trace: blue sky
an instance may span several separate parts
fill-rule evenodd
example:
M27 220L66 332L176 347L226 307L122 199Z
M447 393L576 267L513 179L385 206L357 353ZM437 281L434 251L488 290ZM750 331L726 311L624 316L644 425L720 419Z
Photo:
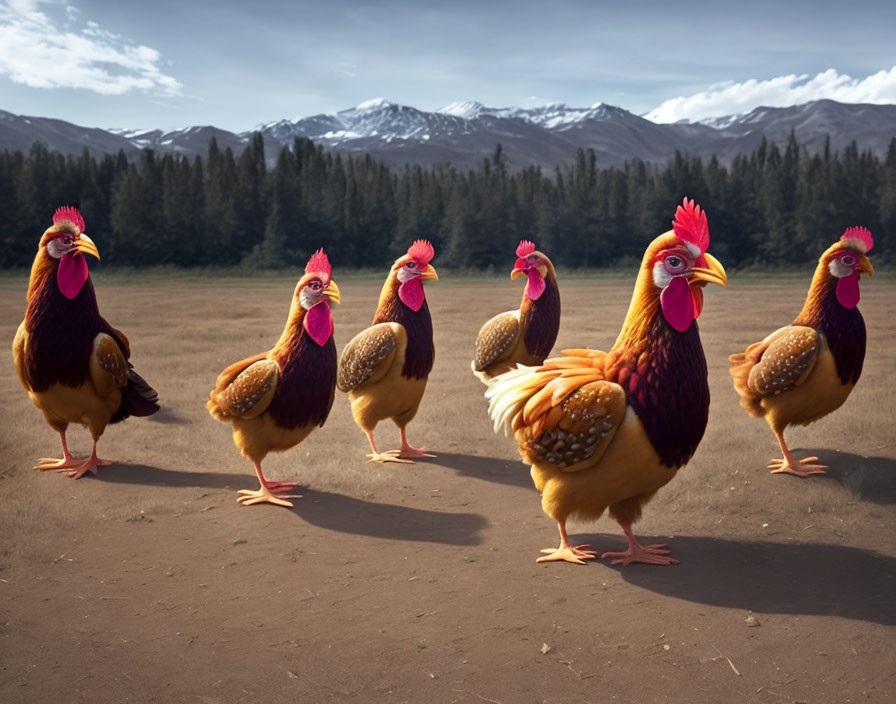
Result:
M269 121L337 111L377 97L431 111L458 100L477 100L491 107L526 106L559 101L581 107L605 101L662 122L743 112L761 104L792 104L825 97L850 102L896 103L896 2L751 1L746 3L595 0L541 0L537 2L452 2L440 7L405 1L247 2L192 0L143 2L83 0L0 0L0 108L14 113L55 117L91 127L172 127L209 124L240 132Z

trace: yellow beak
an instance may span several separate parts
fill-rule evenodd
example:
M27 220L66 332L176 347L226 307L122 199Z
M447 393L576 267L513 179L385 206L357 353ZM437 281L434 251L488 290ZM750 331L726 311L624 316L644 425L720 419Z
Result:
M337 304L341 304L341 297L339 289L335 282L331 280L328 286L322 294L331 301Z
M75 242L75 248L79 251L86 254L90 254L99 260L100 256L95 244L87 235L82 233Z
M520 268L515 268L511 271L510 278L515 279L520 277L524 277L527 275L525 270Z
M874 270L872 265L868 257L863 254L859 260L858 266L858 270L865 274L869 276L874 276Z
M420 278L425 280L426 279L438 280L438 276L436 271L432 265L428 264L425 270L420 273Z
M695 267L691 269L693 276L692 282L699 281L718 284L723 286L727 286L727 275L723 267L720 262L708 253L704 253L703 256L708 264L708 268Z

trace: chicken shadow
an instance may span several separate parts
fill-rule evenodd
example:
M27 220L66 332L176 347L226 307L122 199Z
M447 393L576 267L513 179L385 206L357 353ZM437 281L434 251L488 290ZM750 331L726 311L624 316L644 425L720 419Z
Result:
M167 407L163 406L162 408L152 415L147 417L147 421L167 425L188 424L192 422L187 418L179 415Z
M780 543L700 537L677 537L670 542L671 554L682 561L680 565L660 567L646 565L612 566L625 581L652 592L702 604L765 613L836 616L886 625L896 625L896 606L892 598L892 586L896 581L896 559L873 551L843 545ZM592 545L608 546L606 536L587 536ZM668 541L638 537L643 544ZM603 566L609 567L608 561L602 561Z
M478 514L442 512L391 504L376 503L341 494L301 487L297 490L303 498L293 500L294 505L292 512L310 524L323 529L368 537L405 541L426 542L465 546L480 545L483 541L481 533L489 524L485 517Z
M251 482L245 473L231 473L172 470L146 465L121 463L102 468L97 475L84 475L100 481L123 484L141 484L150 486L207 488L212 489L233 489L242 488L240 483Z
M827 474L812 477L810 481L829 480L837 481L862 501L879 504L896 504L896 460L885 457L865 457L851 453L825 449L817 450L799 449L796 454L799 459L805 456L818 456L820 464L828 465Z
M505 459L458 453L450 453L438 452L436 458L427 460L427 464L442 466L453 470L460 476L481 479L497 483L534 489L527 465L523 464L518 458L509 458Z

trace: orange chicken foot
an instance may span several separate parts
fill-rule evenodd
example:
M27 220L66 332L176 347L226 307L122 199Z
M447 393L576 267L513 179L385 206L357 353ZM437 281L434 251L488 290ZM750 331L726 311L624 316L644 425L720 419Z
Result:
M98 458L96 452L96 440L94 440L91 454L88 458L76 459L72 456L67 446L65 433L63 430L60 434L64 457L60 459L50 458L41 458L34 467L35 470L43 471L50 470L58 471L66 474L69 478L78 479L88 472L96 474L98 466L108 466L116 463L112 461Z
M629 548L623 552L606 552L602 554L602 558L614 558L611 564L619 564L626 565L637 562L658 565L679 564L678 560L669 556L669 550L664 549L667 544L657 544L646 546L639 544L632 532L630 524L619 522L629 542Z
M796 460L790 452L783 438L783 433L775 433L784 456L784 459L773 459L769 461L768 467L772 473L786 473L805 478L811 475L818 474L826 474L825 470L828 466L813 463L818 461L819 457L810 457L800 460Z
M270 482L265 479L259 462L253 462L260 485L259 490L240 490L236 493L242 495L237 498L238 503L245 506L261 503L269 503L286 507L293 507L293 503L285 499L302 497L298 494L288 494L282 493L295 488L296 484L288 482Z
M415 448L408 443L406 436L406 428L401 426L400 430L402 447L401 448L398 456L403 458L424 457L434 458L436 455L426 453L427 447Z
M565 521L558 521L558 525L560 533L560 544L558 548L554 549L547 548L540 551L546 555L537 559L536 562L563 561L579 564L586 564L584 560L592 559L596 556L596 552L591 550L583 549L590 547L587 545L581 545L574 547L569 546L568 541L568 537L565 525Z
M410 460L400 458L401 450L390 450L383 452L379 452L376 447L374 437L371 430L365 430L372 452L367 455L368 461L383 463L387 462L406 463L414 463Z

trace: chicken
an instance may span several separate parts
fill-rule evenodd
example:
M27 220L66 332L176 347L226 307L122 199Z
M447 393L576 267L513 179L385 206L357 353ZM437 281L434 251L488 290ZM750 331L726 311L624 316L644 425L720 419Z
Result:
M337 387L348 395L354 420L367 436L372 452L367 457L374 462L413 462L410 458L435 456L426 453L426 448L415 448L407 442L406 428L418 410L434 360L433 327L423 288L423 280L439 278L430 262L434 255L434 247L427 240L416 240L392 266L382 289L372 325L353 338L345 347L340 361ZM378 452L372 432L379 421L390 417L400 429L401 446L399 450Z
M707 367L695 320L702 310L702 287L708 282L725 285L727 280L723 266L708 253L709 234L705 212L687 198L677 210L672 230L659 236L647 247L637 278L632 300L619 337L609 352L586 349L569 349L537 368L519 367L493 379L486 394L495 428L514 434L522 459L531 465L531 476L542 497L542 509L559 524L560 546L544 550L539 562L561 560L580 564L597 554L586 545L570 547L565 523L569 517L597 520L607 508L629 538L627 551L603 553L615 563L669 564L677 562L662 545L641 546L635 538L630 527L641 515L642 508L694 453L706 428L709 405Z
M526 276L528 280L519 309L502 313L492 318L482 326L476 340L475 358L471 364L474 374L484 382L515 367L519 363L531 366L541 364L551 351L558 333L560 321L560 297L553 265L547 256L536 250L534 243L523 240L516 249L517 260L511 273L511 278Z
M340 303L340 291L331 277L331 266L322 248L311 256L295 289L285 328L274 348L230 365L218 377L206 406L212 416L218 420L232 424L234 442L242 454L253 463L260 485L258 490L240 490L237 501L243 505L268 503L289 507L294 505L288 500L301 495L284 493L295 489L296 483L267 481L260 464L269 452L289 450L306 438L315 427L324 425L335 397L336 357L330 302Z
M85 256L89 254L100 259L95 243L84 233L84 221L77 208L66 206L55 210L52 225L43 233L32 268L26 300L26 314L16 333L11 350L20 381L50 426L60 434L63 452L63 459L42 458L33 469L59 471L75 479L113 462L97 457L97 443L109 423L117 423L130 416L148 416L158 411L157 394L136 372L128 360L130 356L129 343L124 334L114 328L100 315ZM91 455L85 459L75 459L68 450L66 434L69 423L78 423L87 427L93 439Z
M873 268L867 256L873 245L871 233L863 227L851 227L821 255L801 312L791 325L783 327L729 358L735 388L740 396L740 404L751 416L764 417L777 439L784 457L768 462L772 473L785 473L802 477L825 473L825 466L817 464L818 456L796 460L788 449L783 433L788 426L809 424L831 413L844 403L861 375L866 347L866 331L863 318L857 307L860 298L859 281L862 274L873 275Z

